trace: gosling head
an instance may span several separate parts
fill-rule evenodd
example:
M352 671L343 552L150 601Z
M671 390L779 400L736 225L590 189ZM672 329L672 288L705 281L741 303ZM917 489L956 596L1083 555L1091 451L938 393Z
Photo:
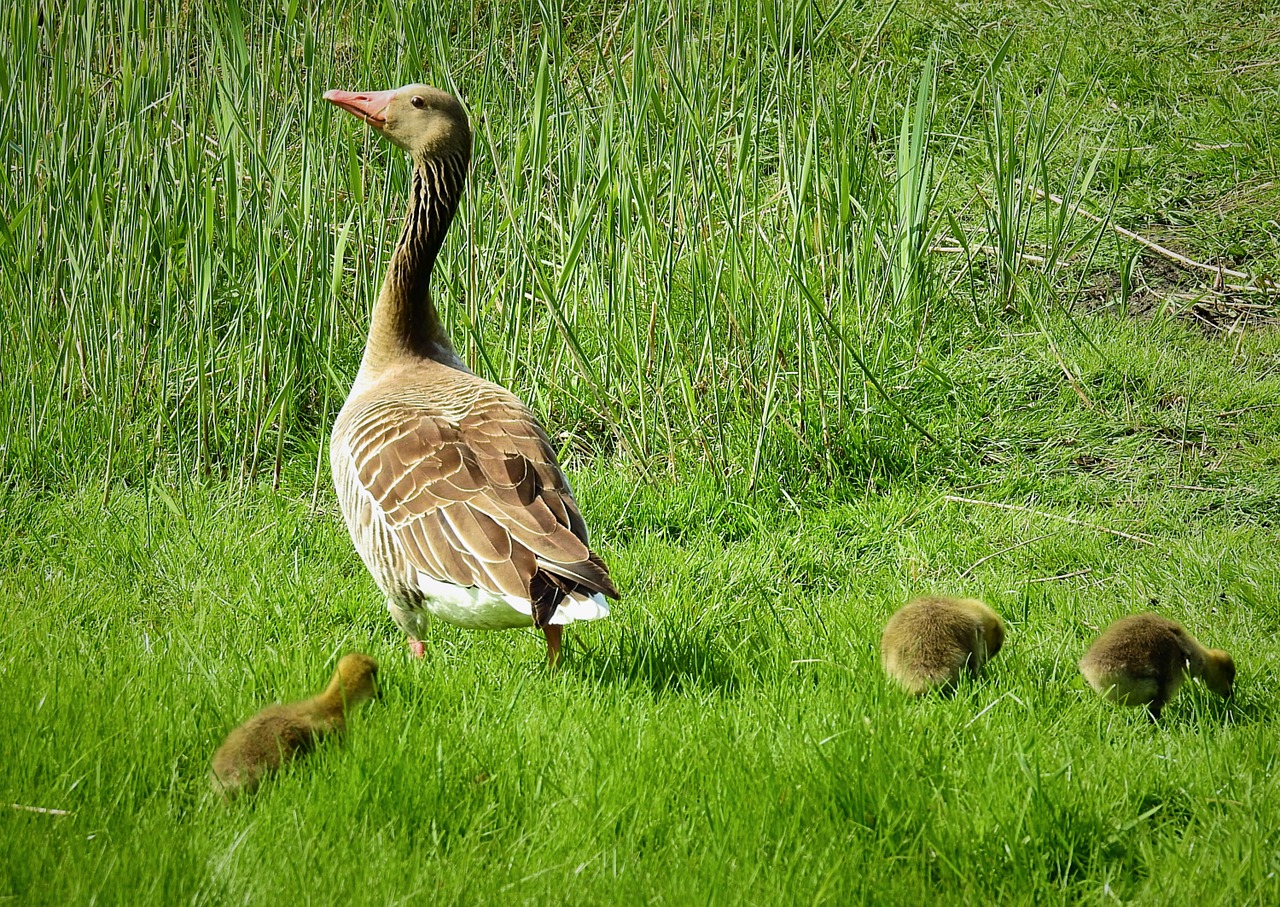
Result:
M1005 636L1004 623L996 613L984 605L981 630L988 660L995 656L1002 648Z
M413 84L398 89L376 92L351 92L331 89L323 95L324 99L362 119L374 130L419 161L449 155L469 156L472 138L468 118L459 101L449 93L423 84Z
M378 665L374 659L362 653L353 653L344 656L338 663L333 684L340 690L348 706L352 705L377 696L379 692L377 682Z
M1222 697L1229 698L1233 695L1233 688L1236 671L1233 659L1228 653L1220 649L1208 649L1205 654L1204 666L1202 673L1202 679L1209 688Z

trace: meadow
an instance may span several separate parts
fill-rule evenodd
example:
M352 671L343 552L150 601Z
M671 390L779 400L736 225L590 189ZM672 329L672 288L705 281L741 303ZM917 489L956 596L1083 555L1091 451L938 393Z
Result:
M546 2L393 3L75 0L0 11L0 146L0 766L0 903L1069 903L1280 903L1280 331L1276 331L1280 264L1280 8L1269 2L924 3L917 0ZM436 273L435 294L462 358L528 401L547 427L622 596L610 620L570 628L563 669L549 674L534 630L479 634L436 625L423 660L412 660L342 527L328 473L326 435L359 363L367 321L405 205L407 161L320 97L326 88L377 89L428 81L465 99L475 134L471 179ZM384 697L357 712L350 736L231 806L208 794L208 759L229 728L267 702L315 693L346 651L366 651L381 662ZM1075 661L1111 619L1152 607L1234 656L1240 672L1229 702L1190 683L1157 723L1100 701L1081 681ZM981 597L1005 617L1010 635L985 677L950 696L906 697L880 673L876 644L892 610L927 590Z

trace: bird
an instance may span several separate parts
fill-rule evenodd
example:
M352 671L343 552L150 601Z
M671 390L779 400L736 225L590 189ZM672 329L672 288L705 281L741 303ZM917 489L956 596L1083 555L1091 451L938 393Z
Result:
M934 688L953 689L965 671L976 678L986 662L1000 651L1004 640L1004 626L999 616L988 606L977 599L927 595L912 600L891 616L881 637L881 663L886 673L912 694L920 695Z
M371 656L353 652L340 659L334 674L323 692L314 697L293 703L268 706L231 731L213 756L209 780L213 791L230 800L242 793L251 793L256 789L264 776L313 750L320 741L331 736L341 736L345 733L347 709L376 695L378 665Z
M432 86L417 84L380 92L327 91L324 99L364 121L374 132L409 154L413 169L407 212L374 309L362 362L331 434L330 461L340 506L355 547L385 598L392 619L405 633L414 656L424 657L426 631L432 617L468 629L503 629L532 626L543 631L549 666L558 664L564 624L609 616L608 600L621 598L604 561L590 548L586 525L547 435L532 411L510 391L473 373L458 356L445 331L430 291L433 269L461 197L470 160L472 136L466 111L453 95Z
M1079 662L1079 668L1087 683L1106 699L1126 706L1145 706L1151 720L1158 720L1165 705L1176 693L1188 675L1201 678L1210 689L1226 699L1232 696L1236 669L1231 656L1223 650L1205 648L1180 623L1151 612L1126 616L1109 625L1092 644Z

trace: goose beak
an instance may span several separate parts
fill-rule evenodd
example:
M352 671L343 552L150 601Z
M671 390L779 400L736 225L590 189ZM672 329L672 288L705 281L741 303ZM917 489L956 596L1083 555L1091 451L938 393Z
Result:
M349 113L362 119L374 128L380 128L386 124L386 111L397 90L392 90L377 92L349 92L335 89L325 92L323 98Z

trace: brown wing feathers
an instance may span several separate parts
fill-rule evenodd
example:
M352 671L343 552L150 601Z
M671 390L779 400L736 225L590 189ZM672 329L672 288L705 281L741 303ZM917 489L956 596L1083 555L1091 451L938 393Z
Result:
M585 525L555 459L548 440L529 412L513 400L493 401L503 405L474 406L456 425L444 417L430 415L431 409L383 400L359 417L348 437L359 480L384 512L387 526L400 540L412 565L435 579L532 600L536 625L545 624L566 594L599 592L617 599L618 594L602 561L588 550Z

